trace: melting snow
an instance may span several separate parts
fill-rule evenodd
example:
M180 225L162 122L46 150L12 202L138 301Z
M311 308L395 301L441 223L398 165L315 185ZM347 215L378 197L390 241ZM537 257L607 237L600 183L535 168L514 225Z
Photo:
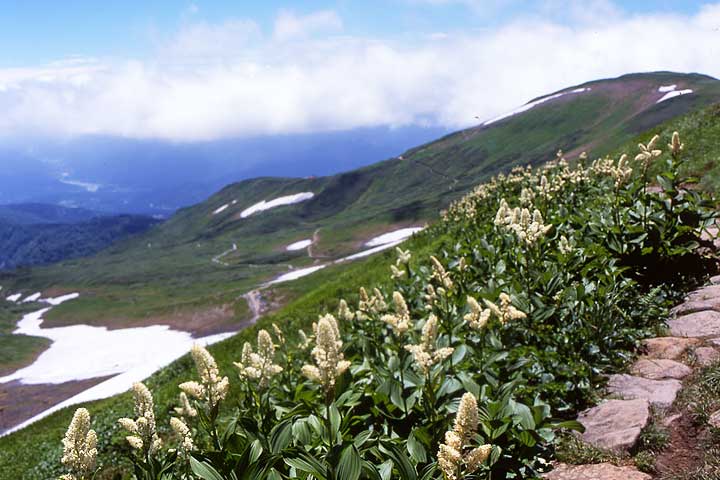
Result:
M216 215L222 212L228 208L229 206L229 204L225 204L223 205L212 212L213 215Z
M526 111L536 106L551 100L556 99L565 95L581 93L592 90L589 87L587 88L578 88L570 91L557 93L526 104L510 112L494 118L483 123L483 127L501 120Z
M394 242L401 241L422 230L422 227L412 227L408 228L405 228L393 231L377 236L365 243L366 246L371 247L388 244Z
M67 301L75 299L79 297L79 293L72 293L54 298L42 299L40 300L51 305L56 306Z
M658 87L658 92L664 93L669 92L675 90L675 89L677 85L676 84L672 84L674 85L662 86Z
M20 293L16 293L18 294L9 295L11 296L6 297L6 301L7 300L11 302L17 302L20 298L22 294Z
M275 279L268 283L270 284L274 284L294 280L311 274L326 267L326 264L323 264L310 267L294 270L285 274L281 275Z
M127 391L134 382L142 380L157 370L188 352L194 343L205 345L225 339L234 333L225 333L194 340L189 333L170 329L166 326L155 326L112 330L102 327L80 325L52 328L41 328L43 317L53 307L48 307L24 316L14 333L43 337L53 341L49 348L39 356L33 364L0 379L0 384L17 380L24 384L54 384L112 375L115 376L60 403L4 433L10 433L46 416L55 411L70 405L105 398ZM43 300L53 306L78 297L78 293Z
M280 206L293 204L308 200L314 197L314 193L310 192L303 192L297 194L279 197L269 201L264 200L249 207L241 212L241 217L245 218L255 213Z
M365 243L365 246L374 247L367 250L362 251L340 259L335 262L337 263L352 260L368 256L373 254L393 247L401 243L413 234L424 229L421 227L411 227L393 231L377 236Z
M663 97L659 99L656 103L660 103L669 99L683 95L693 93L693 89L686 89L684 90L675 90L667 92Z
M288 251L292 251L301 250L305 248L306 248L312 244L312 239L306 239L304 240L298 241L291 244L286 247L287 252Z
M365 243L365 246L374 247L339 259L332 263L339 263L349 261L368 256L373 254L393 247L401 243L406 239L413 234L424 229L421 227L413 227L396 230L377 236ZM325 268L328 264L323 264L291 271L278 277L268 284L273 284L297 279L311 274L321 269ZM305 240L291 245L304 244L296 249L305 248L311 244L312 240Z
M366 250L362 251L340 259L336 261L336 263L353 260L371 255L378 252L391 248L401 243L402 240L397 241L385 244Z
M33 293L35 294L30 295L23 300L22 303L26 303L38 301L37 300L41 297L41 293L39 292Z

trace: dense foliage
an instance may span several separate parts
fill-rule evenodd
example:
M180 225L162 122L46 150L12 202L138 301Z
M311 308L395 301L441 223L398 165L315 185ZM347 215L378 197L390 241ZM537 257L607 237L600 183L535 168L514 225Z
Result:
M659 327L672 286L699 278L716 267L701 241L701 232L716 220L708 198L693 189L691 180L678 176L682 146L676 134L663 155L654 137L633 160L599 159L588 165L584 154L571 165L562 155L539 169L521 168L481 186L449 208L441 220L425 234L453 239L430 258L414 258L412 252L399 250L397 262L391 267L392 289L362 289L354 299L339 300L337 312L320 312L311 332L288 335L277 328L259 331L256 345L246 344L238 354L235 372L221 372L210 354L198 346L192 352L199 376L181 384L170 436L160 439L150 392L141 384L135 385L136 419L122 418L137 478L270 479L297 478L332 479L474 479L535 478L548 467L556 430L579 427L567 419L591 401L604 373L622 368L639 340ZM89 474L95 434L74 420L67 436L65 463L79 479ZM650 189L649 166L664 166ZM240 385L229 394L229 384Z
M23 224L6 222L0 219L0 270L9 270L20 266L43 265L94 254L118 241L146 231L160 222L150 217L135 215L119 215L117 216L99 217L75 223L51 223Z

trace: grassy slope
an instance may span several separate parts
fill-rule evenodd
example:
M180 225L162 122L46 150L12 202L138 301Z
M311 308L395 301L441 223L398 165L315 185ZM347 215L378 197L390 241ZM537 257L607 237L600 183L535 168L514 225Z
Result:
M477 181L477 176L489 174L512 163L535 163L550 156L559 144L575 148L591 146L590 137L594 130L612 146L616 147L631 138L635 125L644 124L652 116L653 125L668 118L668 107L660 104L639 115L631 115L632 109L622 114L627 123L624 129L602 135L603 129L618 130L619 112L599 118L596 111L604 104L588 95L564 102L575 108L562 110L560 102L541 114L539 109L491 128L462 132L410 152L403 160L386 162L345 175L360 175L356 182L362 186L368 175L371 180L364 192L338 214L316 219L310 203L265 214L242 224L242 232L271 233L273 223L285 221L282 237L268 246L252 233L247 236L264 252L308 235L308 226L350 226L380 213L385 216L377 222L407 220L403 212L437 208ZM240 228L223 231L235 225L228 219L209 218L208 212L241 193L240 189L251 188L256 195L248 204L264 195L268 188L263 182L273 183L273 195L302 191L306 185L327 188L334 182L342 187L343 176L326 179L284 181L261 179L228 187L204 204L185 210L163 227L168 235L157 233L153 240L166 243L167 258L153 258L153 265L142 265L150 256L137 246L150 239L137 239L94 260L73 263L70 272L57 268L40 270L34 278L19 277L16 281L39 285L71 281L86 288L105 288L117 281L117 299L136 285L126 286L120 280L137 283L137 269L154 276L144 288L148 289L157 278L174 282L170 291L182 281L197 299L205 299L213 287L242 289L250 280L234 282L233 275L240 275L244 268L212 269L206 257L200 261L193 255L182 259L182 268L190 266L189 275L177 278L172 274L178 251L191 251L195 244L233 238ZM288 332L312 322L319 311L335 308L336 299L342 297L352 300L359 286L380 283L386 278L389 253L359 263L329 268L284 287L286 294L297 299L276 313L259 321L261 327L275 320ZM60 438L71 414L69 410L52 416L14 435L0 440L0 470L6 478L45 478L56 464ZM178 380L189 377L189 361L184 358L155 375L149 382L158 394L158 403L165 416ZM104 432L115 431L111 421L131 408L126 395L98 402L91 408L97 413L95 426ZM254 336L256 329L251 328L213 348L225 371L230 372L230 362L237 359L243 341ZM676 99L678 106L671 105L672 114L693 108L699 99L708 102L717 97L716 86L712 84L712 95ZM441 169L454 181L438 180L439 174L421 176L420 169L401 165L420 161ZM408 245L418 256L431 249L428 238L421 236ZM672 79L665 77L645 79L632 92L654 88ZM137 296L144 309L167 302L165 289L159 288L148 306ZM314 202L330 211L337 206L320 195ZM104 277L95 277L100 273L87 269L98 265L107 267ZM175 240L195 233L192 243L174 244ZM99 310L108 307L103 297L92 307ZM544 120L552 126L543 132L535 132ZM30 460L19 454L27 451L40 452ZM592 130L582 121L598 122ZM603 95L601 86L593 86L593 92ZM190 297L189 291L177 294L183 298ZM386 209L391 205L405 206L400 209ZM484 156L484 150L493 151L493 156ZM84 306L72 312L81 315ZM570 128L553 135L553 130ZM529 121L527 115L539 117ZM109 262L114 254L116 263ZM206 231L206 237L196 235Z
M23 314L38 309L37 305L20 304L20 305L0 300L0 376L11 373L16 369L29 363L46 348L50 343L48 339L23 335L17 335L11 334Z
M308 328L320 311L337 309L337 298L343 297L356 302L359 286L386 284L389 277L387 264L395 258L393 253L388 252L360 262L337 267L331 270L325 270L306 278L302 283L302 296L279 311L261 319L255 327L247 329L228 340L211 348L222 370L232 375L233 369L232 362L238 360L243 342L255 339L257 328L269 328L273 321L282 326L288 337L294 340L298 328ZM30 426L22 431L0 439L0 479L10 479L25 478L30 479L51 478L58 474L58 463L61 452L60 441L74 410L72 406ZM177 383L192 376L193 368L187 355L149 378L147 384L152 388L160 414L158 423L167 423L170 407L177 395ZM100 434L102 440L114 435L112 442L116 452L118 447L123 448L123 437L114 423L117 418L132 410L132 399L126 394L105 400L94 402L89 406L93 413L93 426ZM407 245L419 258L434 248L442 239L431 239L424 235L410 241ZM121 461L116 457L106 455L110 446L106 443L100 445L107 466Z
M286 252L283 247L294 241L310 237L319 230L320 241L314 253L336 257L358 250L363 240L392 226L419 224L434 218L439 210L486 177L519 164L533 164L550 159L560 145L567 151L593 150L593 154L606 153L592 148L597 144L610 151L640 131L704 104L720 100L720 82L705 76L659 73L633 75L586 84L592 91L564 96L489 126L466 129L409 151L399 157L333 177L301 179L261 178L230 185L201 204L182 210L158 229L114 247L92 258L70 261L54 267L18 272L10 277L0 278L0 283L14 288L79 290L84 293L82 299L52 311L48 320L50 324L90 321L116 326L138 323L185 308L217 305L222 298L246 291L288 269L288 265L305 266L311 263L304 251ZM311 191L317 194L311 201L267 211L245 219L238 219L239 211L259 201L302 191ZM680 88L693 88L696 93L656 105L658 86L673 83ZM222 258L231 266L227 267L210 262L213 257L229 249L236 242L238 250ZM215 217L211 211L236 199L237 203Z

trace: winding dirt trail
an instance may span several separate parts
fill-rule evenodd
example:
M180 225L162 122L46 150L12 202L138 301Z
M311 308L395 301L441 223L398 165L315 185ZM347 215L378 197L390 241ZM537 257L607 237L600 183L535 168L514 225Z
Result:
M256 323L259 318L261 317L264 312L264 306L261 293L261 287L250 291L243 295L247 303L252 315L250 322L252 324Z

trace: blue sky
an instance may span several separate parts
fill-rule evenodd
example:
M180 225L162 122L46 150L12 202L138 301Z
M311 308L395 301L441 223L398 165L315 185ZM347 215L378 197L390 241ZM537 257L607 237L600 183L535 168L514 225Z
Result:
M98 57L145 56L151 54L157 40L171 35L185 24L195 21L218 22L233 18L254 20L264 29L270 30L278 11L287 9L301 15L320 10L334 10L343 20L346 34L394 38L401 35L490 28L516 17L530 13L567 20L562 13L567 2L558 1L408 0L284 1L276 0L251 1L233 0L198 0L193 2L173 0L126 0L122 2L89 0L25 0L21 1L9 0L4 6L0 21L1 66L24 66L43 63L74 55ZM615 5L630 15L655 12L695 13L704 2L634 0Z
M350 129L360 127L425 125L457 129L503 113L535 97L592 80L635 72L661 70L706 73L720 78L720 0L706 2L582 0L405 0L323 1L159 0L108 2L93 0L0 0L0 139L22 136L79 136L92 134L185 141Z

